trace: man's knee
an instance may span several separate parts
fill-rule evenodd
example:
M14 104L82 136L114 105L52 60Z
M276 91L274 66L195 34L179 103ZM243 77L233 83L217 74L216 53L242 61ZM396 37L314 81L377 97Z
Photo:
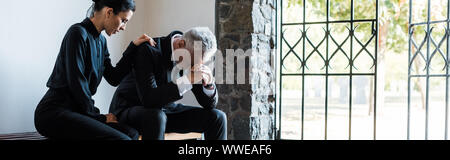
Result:
M144 115L144 121L148 122L151 121L163 124L165 124L167 120L167 116L166 115L161 109L146 109Z
M136 140L128 136L123 135L121 136L115 136L109 139L110 140Z
M139 139L139 135L140 135L138 131L137 130L133 130L129 132L128 135L131 139L132 140L138 140Z
M226 124L227 120L227 116L226 115L223 111L216 109L212 109L211 111L213 118L213 120L217 122Z

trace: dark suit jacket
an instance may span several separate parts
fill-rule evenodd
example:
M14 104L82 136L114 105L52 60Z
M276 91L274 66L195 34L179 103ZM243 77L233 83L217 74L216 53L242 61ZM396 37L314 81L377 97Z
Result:
M176 34L182 34L182 32L174 31L166 37L154 38L157 43L157 47L153 47L146 43L139 46L136 54L132 73L126 76L117 89L113 97L110 107L110 113L117 115L122 111L127 108L135 106L143 106L147 108L158 108L167 109L174 111L182 109L176 104L174 102L181 99L177 85L172 82L170 75L175 63L171 59L172 54L171 43L171 37ZM212 109L216 107L218 99L218 94L214 83L215 95L212 97L207 96L203 91L203 86L200 84L193 84L192 92L193 92L198 102L203 108Z

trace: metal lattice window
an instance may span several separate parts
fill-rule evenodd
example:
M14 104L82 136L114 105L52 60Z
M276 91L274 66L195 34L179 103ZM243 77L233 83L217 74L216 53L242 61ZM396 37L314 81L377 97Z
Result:
M279 4L279 39L279 91L276 114L277 139L354 139L354 128L367 127L358 129L369 132L359 133L363 139L376 139L376 93L378 27L378 0L369 2L365 1L348 0L349 9L330 7L330 0L323 0L326 5L323 9L322 17L315 16L313 8L318 8L310 2L318 0L303 0L302 6L288 7L288 0L280 0ZM374 10L367 11L367 15L373 15L369 18L359 15L355 15L354 8L359 5L373 5ZM354 121L354 117L359 111L363 114L370 114L370 119ZM340 17L329 13L333 9L340 9L348 14ZM338 137L331 135L335 130L346 131ZM289 18L286 12L298 13L297 15ZM363 122L363 125L355 125ZM289 116L293 117L290 121Z
M433 126L438 125L437 127L443 129L433 133L433 137L441 136L447 140L448 132L448 111L449 65L449 32L449 20L450 18L449 9L450 0L446 2L447 8L447 12L444 19L433 19L432 14L436 14L432 7L432 3L442 3L438 1L425 0L421 5L418 1L409 0L409 31L408 84L408 104L407 139L414 139L421 138L424 130L424 139L430 139L430 118L442 117L439 121L445 120L445 122L437 124L433 122ZM411 105L422 101L425 112L425 116L421 113L415 113L411 111ZM440 82L445 82L445 87L436 87L432 88L432 84L437 81ZM437 110L439 107L444 109L439 109L439 113L435 114L431 117L430 112L431 109ZM433 90L445 90L445 95L441 95L441 91L437 96ZM443 104L435 103L441 99L445 99ZM424 128L417 129L417 123ZM423 118L425 122L417 122ZM426 17L426 19L420 18L412 18L415 17ZM425 90L421 87L426 86ZM418 13L417 11L423 11Z

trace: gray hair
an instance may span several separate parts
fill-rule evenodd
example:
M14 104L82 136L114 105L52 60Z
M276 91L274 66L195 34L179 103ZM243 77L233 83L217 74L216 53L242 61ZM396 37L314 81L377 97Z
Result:
M215 35L212 33L208 27L196 27L191 29L184 33L183 37L184 41L185 39L186 49L190 51L194 51L194 46L195 42L197 42L202 44L202 53L203 59L204 61L208 61L213 57L217 50L217 43Z

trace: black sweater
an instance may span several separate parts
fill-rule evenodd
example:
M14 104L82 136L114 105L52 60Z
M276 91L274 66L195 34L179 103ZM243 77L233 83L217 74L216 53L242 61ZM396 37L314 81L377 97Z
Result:
M103 76L112 86L117 86L126 75L131 71L133 55L134 50L137 48L132 42L123 55L122 59L113 67L111 63L110 55L107 48L107 43L105 37L99 33L94 25L88 17L82 22L74 25L70 27L65 36L52 73L47 83L47 87L51 89L63 89L71 96L70 107L73 111L86 115L102 122L106 122L106 116L99 114L99 109L94 106L94 101L92 97L96 92Z

